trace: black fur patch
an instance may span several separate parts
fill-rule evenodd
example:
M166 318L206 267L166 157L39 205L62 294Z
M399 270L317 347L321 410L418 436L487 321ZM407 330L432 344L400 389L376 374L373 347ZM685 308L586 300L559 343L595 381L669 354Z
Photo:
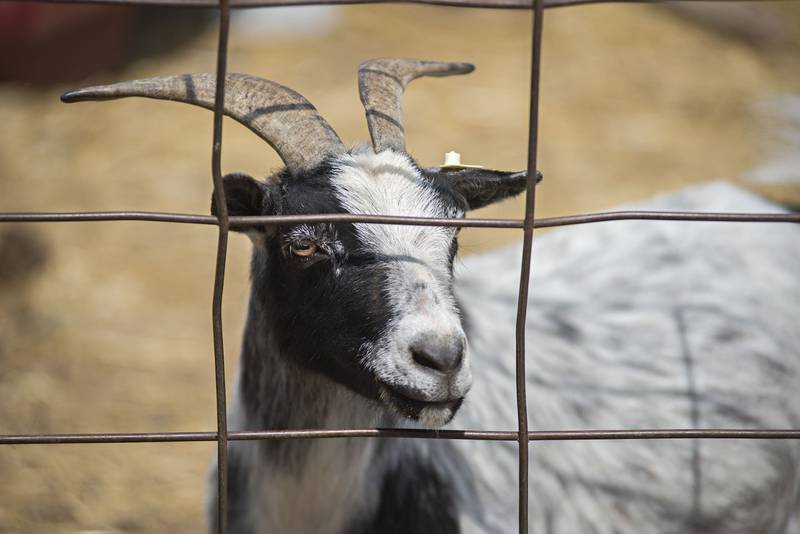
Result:
M442 474L432 465L421 459L409 458L400 465L387 473L382 482L379 504L374 517L363 521L355 528L348 531L352 534L416 534L420 533L459 534L460 530L454 490Z
M312 225L316 243L327 252L325 256L311 263L302 261L286 250L285 243L294 226L278 227L278 235L266 244L267 253L259 256L264 265L254 265L253 278L254 291L259 305L264 306L277 334L280 349L299 365L321 373L368 398L378 399L378 388L373 375L359 359L359 351L365 343L377 341L393 315L385 296L387 259L363 253L352 224ZM325 164L301 177L290 177L283 172L276 177L280 184L279 198L275 199L276 213L284 214L345 213L330 184L331 166Z

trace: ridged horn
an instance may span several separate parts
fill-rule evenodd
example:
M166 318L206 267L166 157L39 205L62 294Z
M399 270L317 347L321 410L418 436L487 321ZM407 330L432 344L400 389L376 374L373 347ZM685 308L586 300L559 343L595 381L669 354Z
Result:
M231 73L226 76L224 113L246 126L274 148L293 175L313 168L329 155L344 152L345 148L339 137L311 103L298 93L286 87L271 81L242 74ZM216 76L208 73L201 73L151 78L85 88L66 92L61 98L62 102L101 101L127 97L141 97L182 102L213 110Z
M369 60L359 66L359 89L361 100L365 108L368 125L375 153L388 149L405 151L404 131L402 117L402 99L406 85L414 79L424 76L434 76L438 77L471 73L475 67L468 63L453 63L407 59L386 58Z

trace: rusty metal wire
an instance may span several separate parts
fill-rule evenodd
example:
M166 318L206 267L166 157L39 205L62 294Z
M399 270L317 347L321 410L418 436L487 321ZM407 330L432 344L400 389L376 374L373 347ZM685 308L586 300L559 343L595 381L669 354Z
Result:
M534 9L534 4L532 0L229 0L229 8L245 8L310 5L347 5L397 3L437 5L443 6L477 8L514 9ZM191 8L215 8L219 6L219 0L33 0L38 2L49 3L128 5L150 5ZM544 0L543 8L554 8L605 3L662 3L671 1L690 2L696 2L705 0ZM764 1L762 0L710 0L715 1ZM17 0L0 0L1 1L19 1Z
M212 306L212 320L214 355L217 428L217 508L217 527L220 534L227 533L227 522L228 442L224 351L222 317L222 304L229 229L229 218L221 168L221 153L227 61L227 52L230 16L228 0L219 0L220 21L219 28L213 125L212 164L213 196L219 223L219 227Z
M332 439L337 438L400 438L497 441L519 441L519 433L514 431L492 431L374 428L370 429L318 430L250 431L232 431L227 433L227 439L233 441L244 440ZM529 441L598 440L649 440L672 439L800 439L800 430L784 429L755 430L745 429L641 429L637 430L591 430L535 431L527 433ZM163 433L108 433L6 435L0 436L0 445L69 444L143 443L178 442L205 442L218 440L217 432L167 432Z
M624 220L646 220L700 222L727 222L800 223L800 213L765 213L642 211L633 210L601 212L533 219L533 228L545 228ZM244 216L228 217L230 227L234 228L256 224L269 225L283 225L305 223L354 223L358 222L378 224L427 226L446 226L490 228L520 229L524 227L524 219L459 219L351 214L316 214L312 215ZM206 225L219 225L219 220L215 216L141 211L105 211L101 212L0 213L0 222L86 222L109 221L143 221Z
M800 223L800 214L639 211L612 211L535 219L534 215L538 134L538 105L543 9L548 8L600 3L653 3L654 0L452 0L375 0L35 0L41 2L66 3L176 6L181 7L216 7L220 15L212 153L212 176L217 217L204 215L135 211L47 213L0 213L0 223L122 221L145 221L219 226L212 308L217 425L216 432L42 434L0 435L0 445L124 443L185 442L216 441L218 453L218 534L225 534L227 517L227 450L229 441L352 438L396 438L517 441L519 456L519 533L526 534L528 525L528 442L533 441L583 440L722 439L800 439L800 429L668 429L529 431L527 425L525 366L525 325L532 259L534 229L623 220L790 223ZM533 20L526 204L524 219L451 219L348 214L327 214L292 216L229 217L222 183L221 160L223 106L230 10L234 8L292 5L357 4L363 3L411 3L486 8L533 9ZM523 249L516 321L516 375L518 426L516 431L441 430L416 429L294 430L227 431L223 338L222 333L222 301L229 229L254 224L273 225L322 222L503 228L523 230Z
M529 467L528 448L529 440L527 406L525 352L527 308L532 261L536 187L538 182L536 178L537 168L539 90L541 63L541 51L543 20L543 0L537 0L533 13L533 27L531 43L531 67L528 146L527 177L525 197L525 217L523 223L523 243L515 331L515 361L516 395L518 422L518 514L520 534L526 534L528 530L528 485Z

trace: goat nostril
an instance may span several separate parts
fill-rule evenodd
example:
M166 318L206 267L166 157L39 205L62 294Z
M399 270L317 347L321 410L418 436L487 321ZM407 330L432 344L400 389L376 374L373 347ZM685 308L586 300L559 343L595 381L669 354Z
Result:
M456 370L460 368L464 357L464 346L460 344L456 347L450 346L434 347L430 348L414 347L411 348L411 354L414 361L417 365L438 371L444 373L448 373Z
M412 357L415 363L421 366L434 369L438 371L443 371L442 367L438 361L434 358L428 354L422 351L411 349Z
M458 348L453 364L452 369L456 369L460 368L462 363L464 354L464 350L463 345Z

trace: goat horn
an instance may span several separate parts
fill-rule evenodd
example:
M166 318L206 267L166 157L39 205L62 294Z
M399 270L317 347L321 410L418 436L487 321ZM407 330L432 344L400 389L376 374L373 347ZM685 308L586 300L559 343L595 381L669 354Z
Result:
M226 76L226 93L224 113L246 126L272 146L280 156L291 173L295 175L305 170L312 169L329 155L344 152L345 148L339 137L311 103L298 93L275 82L247 75L232 73ZM101 101L134 96L183 102L213 110L216 81L216 75L201 73L151 78L85 88L66 92L61 98L62 102Z
M388 149L405 151L404 131L402 121L402 98L406 85L414 79L424 76L445 76L471 73L474 69L474 65L466 63L453 63L404 59L372 59L359 66L359 88L361 100L365 108L368 125L375 153Z

